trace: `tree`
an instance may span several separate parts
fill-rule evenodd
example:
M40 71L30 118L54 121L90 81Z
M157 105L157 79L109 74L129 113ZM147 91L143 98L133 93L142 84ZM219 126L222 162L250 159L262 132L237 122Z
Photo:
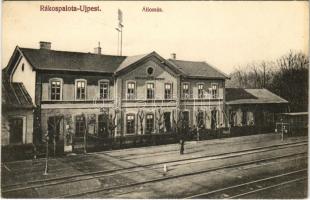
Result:
M290 105L291 111L306 111L308 106L308 86L309 60L307 56L302 53L295 53L291 51L289 53L283 56L277 60L277 64L279 67L279 71L274 76L271 88L272 91L285 99L289 101Z
M57 114L57 115L49 117L48 122L48 141L46 142L52 142L53 144L53 154L55 157L56 153L56 143L59 139L60 135L59 128L60 130L60 124L61 120L65 117L63 115Z
M143 110L139 109L138 111L138 115L140 124L140 129L142 135L143 133L143 126L144 114Z
M163 116L164 114L162 110L160 109L162 108L158 108L156 112L156 119L158 127L158 133L162 133L163 129L162 125L163 123Z
M289 101L291 111L306 111L308 106L308 72L309 58L304 54L300 52L296 52L290 51L290 52L277 59L273 61L263 61L259 63L254 63L248 64L243 67L239 66L230 74L231 80L228 80L226 84L227 87L251 88L265 88L285 99Z
M110 114L108 120L109 125L108 126L110 133L111 137L115 138L114 137L114 134L113 133L117 126L118 126L118 122L116 121L116 117L118 113L118 110L115 109L114 111L114 115Z

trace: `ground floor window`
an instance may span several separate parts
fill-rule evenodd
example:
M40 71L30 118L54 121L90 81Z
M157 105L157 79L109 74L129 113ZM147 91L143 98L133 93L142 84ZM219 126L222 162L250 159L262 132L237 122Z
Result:
M204 126L204 114L203 116L204 113L200 111L199 113L198 111L197 120L197 125L199 128L203 128Z
M80 137L84 136L86 126L85 117L82 115L78 116L76 116L76 128L75 132L76 131L75 135L78 137Z
M22 143L23 141L23 119L21 118L12 118L10 119L9 120L10 134L9 141L10 139L10 143Z
M147 114L146 117L146 133L152 133L154 130L154 115L152 114Z
M126 124L127 134L134 134L135 132L135 115L133 114L128 114L126 118Z

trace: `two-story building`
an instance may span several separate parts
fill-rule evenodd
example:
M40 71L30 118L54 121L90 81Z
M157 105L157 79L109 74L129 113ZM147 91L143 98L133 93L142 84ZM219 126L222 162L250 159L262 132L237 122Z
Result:
M203 126L208 129L215 129L226 124L224 111L225 93L225 83L226 75L205 62L200 62L176 60L175 53L171 59L165 59L155 52L134 56L125 56L105 55L101 53L101 47L95 48L95 53L84 53L52 50L50 42L40 42L40 49L35 49L16 47L6 69L10 82L21 82L32 100L35 107L33 124L35 143L43 141L47 133L55 135L55 139L69 147L74 139L88 134L100 137L113 137L146 134L171 133L176 127L180 121L190 127L195 126Z

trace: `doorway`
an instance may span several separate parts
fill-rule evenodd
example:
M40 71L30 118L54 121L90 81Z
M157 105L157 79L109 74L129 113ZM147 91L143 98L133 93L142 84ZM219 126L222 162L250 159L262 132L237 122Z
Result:
M21 118L11 118L13 119L9 119L10 135L9 139L10 143L17 143L21 144L23 141L23 119Z
M170 132L171 130L171 118L170 120L171 113L169 112L165 112L164 115L164 121L166 132Z
M98 117L98 136L101 137L108 137L108 115L106 114L100 114Z

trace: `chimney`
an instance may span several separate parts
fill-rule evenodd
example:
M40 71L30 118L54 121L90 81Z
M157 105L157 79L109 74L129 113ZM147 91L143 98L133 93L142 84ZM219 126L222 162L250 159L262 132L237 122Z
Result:
M171 53L171 59L176 60L176 53Z
M40 45L40 49L41 49L51 50L51 42L40 41L39 43Z
M99 54L100 56L101 52L100 42L98 42L98 47L94 48L94 52L95 54Z

